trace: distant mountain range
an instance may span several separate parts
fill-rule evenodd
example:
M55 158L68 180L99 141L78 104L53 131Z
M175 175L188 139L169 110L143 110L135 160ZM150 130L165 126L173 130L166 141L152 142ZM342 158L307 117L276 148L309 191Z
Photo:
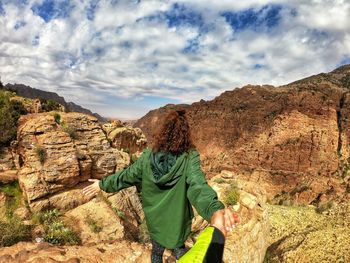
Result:
M32 99L40 98L49 100L49 99L57 102L65 107L67 112L78 112L87 114L95 116L100 122L107 122L107 119L103 117L96 113L91 112L90 110L82 107L72 102L66 102L64 98L58 95L57 93L45 91L21 84L5 84L4 88L9 90L14 91L20 96Z

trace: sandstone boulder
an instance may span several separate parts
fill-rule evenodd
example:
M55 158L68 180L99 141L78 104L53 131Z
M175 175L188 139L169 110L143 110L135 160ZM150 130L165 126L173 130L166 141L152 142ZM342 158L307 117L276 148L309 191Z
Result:
M26 115L21 118L19 122L18 134L19 150L20 158L23 165L19 173L20 185L25 192L29 203L34 200L60 191L67 187L72 187L78 183L80 176L78 162L76 155L76 150L72 140L68 134L62 130L52 114L35 114L33 115Z
M103 127L108 137L111 142L113 147L117 148L129 153L131 155L135 153L139 153L147 146L147 142L146 138L142 132L139 128L133 128L129 126L124 126L119 122L109 123L104 125Z
M101 200L95 198L89 202L71 210L66 213L65 216L67 222L79 234L83 245L94 243L98 244L105 241L110 241L120 239L124 237L124 228L119 217L117 215L107 203Z
M13 246L0 249L0 263L22 263L26 262L37 263L56 263L60 262L71 263L91 263L102 262L129 263L146 263L150 262L150 248L134 242L130 242L122 240L120 240L113 242L103 242L97 245L81 246L54 246L47 243L29 243L21 242Z
M89 156L91 159L91 172L90 177L96 178L100 179L114 172L116 165L116 160L115 153L105 135L96 117L79 113L62 113L61 116L63 129L73 138L75 146L81 160L82 166L89 166L84 159L84 156Z
M79 113L50 113L29 114L21 117L19 121L18 134L18 148L20 169L19 174L19 179L21 187L24 191L30 206L33 211L37 211L50 208L57 208L65 210L70 209L89 200L81 194L81 190L86 180L90 178L102 178L113 173L116 168L122 168L126 166L129 161L125 154L120 152L116 149L112 148L96 118L91 116Z
M241 222L226 239L224 255L224 262L252 262L261 263L264 259L266 250L269 244L268 241L270 226L266 204L266 192L258 185L254 183L245 181L238 179L236 174L228 171L223 171L211 179L209 183L218 194L220 200L225 200L228 193L234 184L239 197L237 200L238 204L234 205L233 208L239 216ZM196 232L201 229L203 229L207 226L207 222L199 216L195 216L192 231Z
M54 194L50 195L31 201L30 208L32 212L36 212L49 209L58 209L62 211L66 211L74 208L83 204L87 202L91 199L82 193L83 188L90 184L89 182L84 182L78 184L73 187L65 189Z
M18 179L18 171L16 165L16 161L17 155L16 155L11 147L0 147L0 182L7 183Z

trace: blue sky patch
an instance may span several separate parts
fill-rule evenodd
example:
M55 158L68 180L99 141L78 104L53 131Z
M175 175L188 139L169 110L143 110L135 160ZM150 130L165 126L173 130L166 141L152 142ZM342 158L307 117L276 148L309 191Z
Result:
M200 47L199 36L196 36L198 37L192 39L188 41L188 45L183 49L183 53L198 53Z
M343 59L339 62L341 63L337 64L336 68L337 68L344 65L350 64L350 56L347 56L343 57Z
M153 62L145 62L144 65L145 67L151 69L149 70L154 70L158 68L159 67L159 63L155 61L151 61Z
M27 24L26 23L25 21L17 21L14 27L15 30L17 30L22 27L23 27Z
M5 15L5 11L3 5L2 1L1 3L0 1L0 15Z
M94 20L96 8L97 8L100 1L101 0L91 0L89 4L89 7L87 9L87 16L88 20Z
M178 104L181 102L178 100L167 98L156 96L147 96L141 95L137 96L133 96L133 99L129 99L121 98L117 96L110 95L106 97L105 98L105 102L109 104L114 105L117 107L124 106L132 108L141 106L148 109L152 109L163 106L170 103L173 104Z
M266 67L264 65L260 64L255 64L254 67L255 70L258 70L264 68L262 67Z
M105 49L100 47L96 47L95 49L94 47L94 54L98 57L100 57L104 55L106 51Z
M32 46L38 46L40 41L40 37L39 36L35 36L33 40L32 41Z
M186 26L197 27L201 27L204 23L203 19L201 14L194 11L182 4L175 3L170 10L164 13L166 20L167 23L169 27L177 27L185 25Z
M53 19L58 18L63 18L68 17L70 12L74 7L69 0L60 1L60 2L52 0L45 0L40 4L34 4L31 9L34 13L35 14L41 17L46 22L48 22Z
M229 23L233 30L237 32L243 31L248 29L256 31L260 30L265 27L268 29L275 27L280 23L281 17L280 11L282 10L282 6L278 5L267 5L259 9L255 9L251 8L243 11L235 12L222 12L221 14L225 19L227 23Z
M198 28L200 32L204 32L208 31L209 26L205 22L201 14L194 10L184 4L174 3L168 11L163 12L159 12L153 15L152 15L138 19L137 22L145 21L158 22L165 22L169 28L184 27L182 26Z
M129 41L124 41L120 43L120 46L125 49L131 49L132 47L132 43Z

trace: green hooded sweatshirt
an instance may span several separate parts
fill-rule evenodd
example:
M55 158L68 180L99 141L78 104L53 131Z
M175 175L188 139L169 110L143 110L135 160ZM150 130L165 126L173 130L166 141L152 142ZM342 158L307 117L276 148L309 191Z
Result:
M102 179L99 185L101 189L107 192L116 192L124 188L136 185L141 186L141 193L142 203L146 221L151 238L166 248L171 249L182 246L190 233L193 214L192 205L205 220L209 221L213 213L218 210L224 208L224 205L218 200L216 192L207 184L204 173L201 169L199 154L196 149L178 156L175 163L171 168L169 172L162 176L157 180L152 172L151 165L151 157L152 153L150 149L146 149L135 163L123 170Z

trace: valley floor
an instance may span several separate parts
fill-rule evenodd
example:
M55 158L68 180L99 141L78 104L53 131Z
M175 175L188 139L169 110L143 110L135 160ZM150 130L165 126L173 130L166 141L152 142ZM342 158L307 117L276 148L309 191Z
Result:
M326 210L317 212L313 206L290 206L268 205L269 216L271 225L270 246L266 254L264 263L287 262L318 262L350 262L350 203L346 204L336 205Z

